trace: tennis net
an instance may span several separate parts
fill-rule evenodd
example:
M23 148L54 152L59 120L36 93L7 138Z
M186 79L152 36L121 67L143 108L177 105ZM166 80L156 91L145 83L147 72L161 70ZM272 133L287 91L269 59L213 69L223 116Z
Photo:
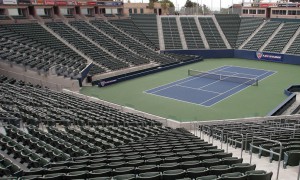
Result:
M229 75L224 75L211 72L206 72L195 70L189 69L188 71L188 75L191 76L193 76L207 78L222 81L226 81L231 82L243 84L255 86L258 86L258 80L257 78L253 78L241 77Z

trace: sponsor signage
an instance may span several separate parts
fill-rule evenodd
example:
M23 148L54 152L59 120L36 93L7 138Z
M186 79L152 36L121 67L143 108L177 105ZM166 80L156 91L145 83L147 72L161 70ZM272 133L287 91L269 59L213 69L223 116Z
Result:
M45 0L45 5L55 5L55 1L53 0Z
M18 0L18 4L31 4L31 0Z
M277 4L271 3L260 3L259 6L260 7L264 8L271 7L277 7Z
M278 4L278 7L299 7L299 5L294 3L287 3L283 4Z
M122 6L123 4L123 2L97 2L97 5L106 6Z
M17 4L17 0L0 0L0 4L14 5Z
M115 80L109 80L107 81L103 80L99 82L99 86L103 87L110 84L117 82L117 79L113 79Z
M283 59L282 55L273 53L269 53L261 52L257 51L259 52L256 52L256 57L258 60L262 60L277 61L282 61L282 57Z
M73 0L69 0L68 2L67 0L67 5L77 5L77 1Z
M55 3L57 5L67 5L67 1L56 0Z
M38 5L43 5L44 4L44 0L31 0L31 4Z

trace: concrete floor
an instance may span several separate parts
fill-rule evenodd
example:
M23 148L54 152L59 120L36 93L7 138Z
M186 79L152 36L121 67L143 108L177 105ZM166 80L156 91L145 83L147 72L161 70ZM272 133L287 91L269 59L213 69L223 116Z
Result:
M252 163L250 164L256 164L256 170L264 170L268 172L271 171L273 172L272 180L276 180L277 174L278 165L278 161L273 161L271 164L268 157L261 157L261 159L259 159L257 154L253 154L252 157ZM298 180L297 177L298 179L299 166L292 167L288 165L286 169L283 169L282 160L280 166L280 167L278 180ZM232 152L234 157L241 157L241 150L240 148L236 148L236 149L230 146L228 146L228 152ZM242 155L243 161L243 163L250 163L250 156L248 152L243 151ZM221 149L221 142L218 140L214 139L213 141L213 145L217 145L219 149ZM209 137L205 134L203 137L201 133L201 138L208 142L209 142ZM193 131L192 133L199 137L200 136L200 132L199 131L197 132ZM226 148L227 146L224 142L222 146L226 153ZM212 143L212 138L210 138L210 143Z

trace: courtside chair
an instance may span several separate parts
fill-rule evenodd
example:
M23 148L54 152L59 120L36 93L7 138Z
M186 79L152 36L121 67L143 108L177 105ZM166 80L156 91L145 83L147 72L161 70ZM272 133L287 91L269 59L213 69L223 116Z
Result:
M248 171L244 173L248 176L248 180L271 180L273 174L272 172L268 172L268 174L266 171L262 170L255 170L251 171Z

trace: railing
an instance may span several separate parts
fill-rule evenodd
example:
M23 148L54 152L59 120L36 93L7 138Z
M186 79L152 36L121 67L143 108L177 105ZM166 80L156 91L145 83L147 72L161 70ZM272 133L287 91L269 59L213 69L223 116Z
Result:
M281 161L282 149L282 143L278 141L268 139L259 137L257 136L253 136L252 139L252 143L250 145L250 165L252 162L252 149L254 148L264 151L271 153L272 153L279 156L278 163L277 171L276 180L278 180L279 176L280 166ZM268 141L279 144L280 146L280 152L278 153L271 151L267 149L264 149L264 148L253 145L254 141L254 139L258 139Z
M230 142L234 142L240 144L241 144L241 159L243 156L243 149L244 139L244 135L240 133L232 132L227 132L226 141L227 145L226 150L228 153L228 148L229 144L228 140L232 141ZM240 135L242 139L241 141L238 141L232 138L229 138L229 134L232 134L233 137L234 133L236 135Z

